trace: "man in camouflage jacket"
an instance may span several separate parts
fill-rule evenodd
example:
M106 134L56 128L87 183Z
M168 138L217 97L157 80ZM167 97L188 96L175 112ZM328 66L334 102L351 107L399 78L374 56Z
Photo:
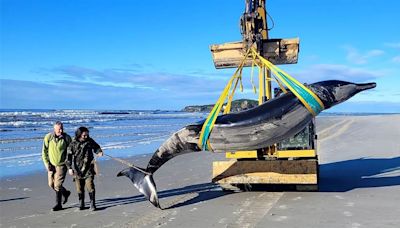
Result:
M85 186L88 191L91 203L89 207L93 210L96 210L95 201L95 192L94 177L96 173L95 170L95 164L94 153L99 156L103 155L102 149L93 139L89 137L89 130L85 127L81 127L76 130L74 139L67 149L67 159L66 164L69 170L68 171L70 175L74 176L77 191L80 202L80 210L85 209L84 204Z

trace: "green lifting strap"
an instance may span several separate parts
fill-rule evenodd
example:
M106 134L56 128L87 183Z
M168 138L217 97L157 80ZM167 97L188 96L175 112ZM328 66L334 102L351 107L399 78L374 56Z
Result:
M203 150L212 150L208 142L209 136L214 126L214 124L228 95L233 83L235 83L234 89L236 89L237 82L241 79L241 75L244 64L252 49L248 49L244 57L239 66L232 77L231 78L221 94L218 100L211 111L203 125L198 143L199 147Z
M257 56L260 61L270 70L271 70L278 79L291 91L314 116L318 115L320 112L324 110L324 106L322 102L317 95L305 86L285 72L260 55L258 54L256 50L252 49L253 55Z

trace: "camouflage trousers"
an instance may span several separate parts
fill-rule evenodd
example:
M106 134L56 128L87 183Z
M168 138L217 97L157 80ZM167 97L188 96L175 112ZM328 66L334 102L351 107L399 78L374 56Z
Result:
M85 189L85 185L88 192L93 192L95 189L94 180L94 176L91 176L84 179L75 178L75 182L77 193L82 194L80 193L84 193Z
M67 167L64 165L60 166L54 166L54 167L51 172L50 170L48 173L48 183L49 187L56 191L61 191L65 188L62 185L65 179L65 178L67 171Z

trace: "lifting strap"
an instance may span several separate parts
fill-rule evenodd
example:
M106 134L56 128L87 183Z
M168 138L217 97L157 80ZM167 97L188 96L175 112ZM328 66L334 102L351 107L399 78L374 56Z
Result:
M260 55L256 50L252 48L252 53L257 56L260 61L287 87L302 103L308 110L311 114L315 116L319 114L320 112L324 110L324 106L322 102L318 97L318 96L305 86L285 72Z
M228 95L233 83L235 83L234 89L235 89L237 85L239 80L241 80L242 69L244 65L245 61L249 55L251 51L249 48L244 57L239 65L239 66L227 84L220 96L218 100L209 114L206 120L203 125L200 136L198 144L202 150L212 150L209 143L208 139L211 132L214 126L215 121L223 106L226 98ZM227 104L227 106L224 110L230 110L230 104ZM233 96L234 90L232 90L231 95L232 93L232 98Z
M242 85L241 81L244 64L251 52L252 58L251 81L254 91L256 91L252 78L253 76L253 68L255 65L259 68L263 66L272 72L274 77L273 78L285 94L287 91L283 85L284 85L298 98L311 114L315 116L323 110L324 106L321 100L309 89L298 81L263 57L253 48L249 48L239 66L225 87L218 100L209 114L203 125L198 144L202 150L212 150L211 146L209 142L209 137L215 122L223 106L227 96L229 95L227 104L224 111L224 115L230 112L232 99L238 83L240 82L241 89L242 89ZM231 88L234 83L234 86L231 90Z

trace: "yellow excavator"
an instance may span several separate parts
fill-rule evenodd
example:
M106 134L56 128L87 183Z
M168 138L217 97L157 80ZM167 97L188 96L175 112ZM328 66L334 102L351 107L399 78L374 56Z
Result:
M247 190L260 184L293 186L298 190L318 190L318 157L316 151L315 118L309 125L296 135L270 147L253 151L238 151L226 152L227 161L214 161L213 166L213 182L220 184L224 190ZM245 9L240 19L240 31L242 35L242 41L219 44L210 46L214 64L217 69L227 68L248 67L254 67L254 58L246 54L250 48L254 49L264 58L276 65L283 64L297 64L299 49L299 38L281 39L270 39L268 35L266 0L245 0ZM258 101L261 104L272 98L271 75L269 69L259 66ZM275 89L275 96L279 96L281 89Z

